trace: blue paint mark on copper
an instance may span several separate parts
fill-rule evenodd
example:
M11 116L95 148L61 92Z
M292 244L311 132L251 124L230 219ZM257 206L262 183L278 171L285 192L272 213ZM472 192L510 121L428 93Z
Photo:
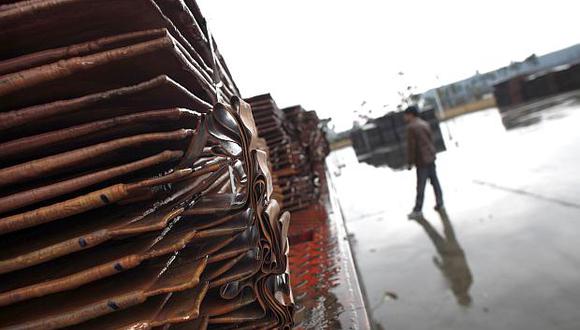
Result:
M107 306L114 310L118 310L119 308L119 306L113 301L109 301L107 304Z
M110 202L107 196L103 194L101 195L100 196L101 200L105 203L109 203Z

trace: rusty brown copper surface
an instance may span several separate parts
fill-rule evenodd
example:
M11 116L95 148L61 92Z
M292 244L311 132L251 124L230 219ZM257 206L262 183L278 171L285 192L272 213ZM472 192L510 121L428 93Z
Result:
M287 329L293 326L294 308L288 269L290 214L282 210L275 196L266 143L259 137L251 106L239 98L239 92L194 0L30 0L0 2L0 141L0 329L126 329L130 328L225 329Z

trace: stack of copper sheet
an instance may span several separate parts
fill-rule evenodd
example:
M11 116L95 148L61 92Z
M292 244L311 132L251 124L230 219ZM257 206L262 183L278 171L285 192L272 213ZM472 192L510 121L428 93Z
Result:
M265 139L269 148L275 183L275 190L280 194L284 210L298 210L318 202L322 192L321 187L325 186L324 180L325 176L324 160L329 151L328 144L324 134L318 126L319 120L314 111L305 111L299 106L280 110L269 94L264 94L247 99L252 107L258 129L259 136Z
M539 100L557 96L566 97L565 92L572 96L578 93L573 92L580 90L580 61L566 65L562 65L542 71L520 75L498 83L494 87L494 95L496 99L499 110L503 113L513 110L523 110L528 111L537 107L530 105ZM512 120L511 114L503 117L505 126L509 128L519 125L517 120Z
M288 123L281 109L279 109L275 102L269 94L264 94L245 100L251 104L253 113L260 137L265 139L269 150L269 154L273 170L277 172L283 169L294 168L299 164L299 157L293 158L292 152L297 142L289 133Z
M293 303L287 274L289 213L282 213L272 194L271 176L249 105L239 99L239 93L193 0L31 0L18 2L2 0L0 8L0 204L0 329L48 329L70 327L77 329L159 328L196 329L287 329L292 325Z
M291 133L302 152L301 157L303 160L291 175L282 176L279 181L285 192L284 207L289 210L297 210L321 203L321 199L326 191L325 159L329 152L329 146L324 133L319 126L319 119L314 111L306 111L300 106L295 106L283 109Z
M284 192L279 183L279 178L297 173L297 169L303 161L301 157L303 153L298 141L289 135L289 128L283 113L269 94L264 94L245 100L251 104L259 136L265 140L269 154L270 165L273 171L274 191L274 197L281 201L284 201Z

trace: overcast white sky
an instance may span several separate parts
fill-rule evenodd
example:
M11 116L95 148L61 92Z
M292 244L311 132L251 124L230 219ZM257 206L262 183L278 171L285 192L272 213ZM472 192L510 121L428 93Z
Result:
M511 60L521 60L533 53L542 54L569 46L580 42L579 12L580 0L525 1L507 0L383 0L350 0L197 0L243 96L247 97L267 92L271 93L280 107L300 104L307 109L317 111L321 117L331 117L339 130L350 128L354 111L365 100L376 113L381 113L382 105L396 106L395 93L409 83L415 86L421 91L471 76L477 70L484 72L509 64ZM404 78L396 74L401 71L405 73Z

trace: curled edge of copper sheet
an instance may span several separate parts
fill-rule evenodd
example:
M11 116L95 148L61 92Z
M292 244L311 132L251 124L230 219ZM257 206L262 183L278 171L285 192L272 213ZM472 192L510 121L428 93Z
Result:
M161 75L152 79L132 85L95 93L74 98L66 99L5 112L0 112L0 131L18 127L28 123L34 123L47 118L75 114L83 111L87 112L99 107L115 105L115 101L124 107L147 109L147 104L159 104L160 95L170 96L165 103L175 107L184 107L188 105L194 105L196 110L200 112L207 112L212 106L197 97L167 75Z
M10 184L23 183L39 177L49 175L64 167L74 166L91 158L104 156L113 151L138 145L149 144L167 141L175 141L184 139L189 136L193 135L195 131L188 129L180 129L172 132L150 133L127 137L105 142L43 158L23 163L6 168L0 170L0 186L6 186Z
M100 0L96 0L89 4L82 0L27 0L4 6L0 14L0 22L7 24L17 22L22 24L22 28L18 27L7 30L4 36L5 40L19 39L28 33L31 29L39 31L37 39L20 41L19 48L20 53L24 51L32 52L42 50L35 47L38 43L47 48L53 48L46 35L57 34L59 40L69 40L69 44L83 42L83 38L95 39L109 35L120 25L123 32L128 32L149 29L167 29L179 42L183 44L188 54L200 69L207 72L208 78L211 70L203 60L191 43L191 39L186 38L166 13L156 2L149 0L118 0L111 2ZM83 29L85 33L79 34L70 29L63 28L63 26L73 26L78 29ZM122 24L111 22L111 11L121 20ZM56 13L61 13L61 19L57 20L49 19ZM90 24L91 20L100 23L97 28Z
M88 174L37 188L20 192L0 198L0 214L9 211L13 210L65 194L91 186L101 182L164 163L176 160L183 156L183 152L167 150L152 156L135 161Z
M172 72L184 77L183 72L188 72L187 79L180 81L186 88L207 94L201 99L207 99L212 93L213 89L210 83L204 79L199 71L185 55L180 43L169 34L162 37L148 41L122 46L118 48L71 58L1 76L0 96L4 97L3 108L10 110L19 105L19 97L25 93L33 100L46 100L47 95L36 97L35 94L39 93L45 85L50 83L59 88L53 88L53 93L66 87L67 92L74 89L75 85L63 85L62 81L58 85L54 85L59 79L65 79L82 73L86 75L87 72L96 72L101 79L110 78L106 71L98 73L97 69L103 71L106 67L116 65L123 61L130 64L140 59L145 59L155 53L160 58L167 58L157 66L145 66L142 71L146 72L152 70L157 72L165 66ZM127 77L136 76L142 72L132 70L133 74ZM131 65L120 66L129 70ZM51 92L50 97L54 97Z

